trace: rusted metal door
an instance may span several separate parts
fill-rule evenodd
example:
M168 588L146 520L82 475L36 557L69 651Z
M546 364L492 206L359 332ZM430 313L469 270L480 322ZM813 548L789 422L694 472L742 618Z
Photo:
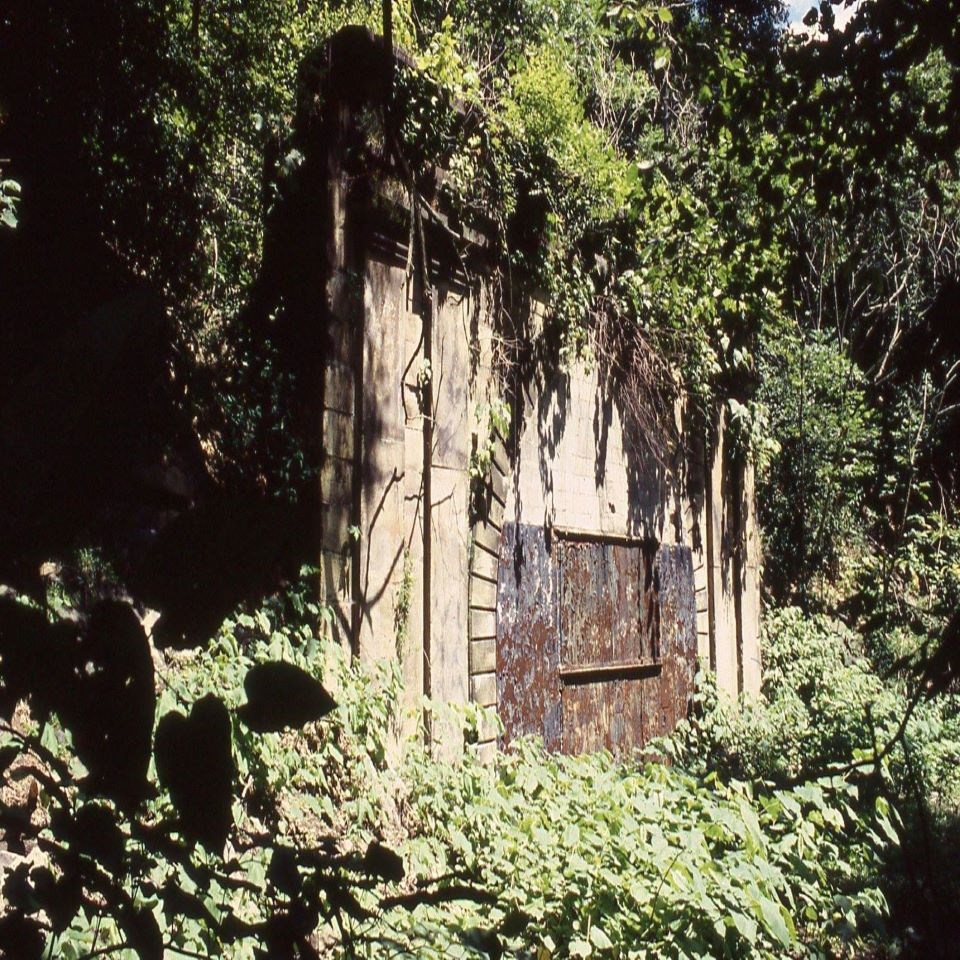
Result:
M601 749L622 752L641 747L652 737L669 730L687 710L695 666L696 637L692 566L689 548L657 546L651 542L622 537L606 537L554 530L549 537L541 527L505 524L502 542L498 586L498 694L506 741L528 733L542 736L548 749L572 753Z

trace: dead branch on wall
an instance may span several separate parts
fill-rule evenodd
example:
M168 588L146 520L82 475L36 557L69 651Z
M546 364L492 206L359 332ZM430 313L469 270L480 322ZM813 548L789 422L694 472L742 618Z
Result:
M670 468L679 440L674 406L679 389L667 360L659 353L643 330L633 321L621 315L603 301L595 315L591 342L604 386L616 399L625 428L625 434L641 444L663 469Z

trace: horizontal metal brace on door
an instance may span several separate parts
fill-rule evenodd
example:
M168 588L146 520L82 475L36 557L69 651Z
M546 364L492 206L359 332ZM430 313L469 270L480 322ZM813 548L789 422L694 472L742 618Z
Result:
M655 550L661 544L656 538L619 533L600 532L593 530L555 525L549 528L551 533L561 540L572 541L580 541L601 544L619 544L645 548L649 550Z
M616 679L627 679L659 675L662 668L662 661L649 659L609 662L600 662L570 665L560 665L559 674L561 681L566 684L573 684Z

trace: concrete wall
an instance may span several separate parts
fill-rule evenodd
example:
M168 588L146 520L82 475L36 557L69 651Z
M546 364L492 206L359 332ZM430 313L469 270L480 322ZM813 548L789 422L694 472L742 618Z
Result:
M432 308L427 319L418 278L407 270L406 253L378 237L360 248L353 269L354 295L360 299L350 364L337 357L332 362L324 394L322 495L325 504L322 567L326 598L336 609L334 627L339 638L365 660L399 656L411 706L423 691L439 701L468 700L468 567L471 533L468 505L472 404L466 373L470 363L467 332L477 293L448 275L431 284Z

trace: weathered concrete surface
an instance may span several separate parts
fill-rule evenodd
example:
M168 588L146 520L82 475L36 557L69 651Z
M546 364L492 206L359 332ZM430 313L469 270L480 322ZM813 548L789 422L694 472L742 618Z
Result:
M756 502L753 464L747 462L742 490L742 508L744 512L742 523L743 548L745 552L743 567L743 582L739 598L742 610L741 623L742 690L753 694L759 694L762 681L762 668L760 646L760 618L761 548L759 529L756 517Z
M325 443L333 451L324 468L325 501L331 504L325 538L332 550L350 527L352 471L359 470L359 538L352 592L339 621L354 610L353 640L362 658L400 656L411 710L430 675L429 694L436 699L497 705L510 733L535 732L555 747L572 750L640 743L674 724L691 689L692 659L666 665L658 677L623 677L608 685L581 684L562 687L554 673L560 667L558 623L551 621L550 581L522 588L520 622L498 624L498 596L510 591L513 540L502 540L501 528L538 530L544 541L555 531L631 537L688 548L693 650L716 670L722 687L734 693L759 687L757 538L750 532L738 559L733 504L741 489L726 464L722 427L708 470L702 452L687 469L700 484L700 497L677 498L666 469L629 438L616 403L605 398L595 371L575 366L547 384L530 384L523 399L524 421L515 434L513 458L502 444L489 480L490 517L470 530L469 446L479 391L490 387L489 371L479 363L471 386L468 332L473 308L467 293L437 292L432 320L432 356L428 372L424 364L424 325L401 260L385 263L371 256L364 265L362 370L348 374L338 366L328 379L349 396L331 395L324 420ZM606 605L611 617L623 616L624 598L583 593L583 611ZM434 435L428 463L424 443L424 379L432 386ZM362 382L362 429L355 434L349 411L355 383ZM339 573L337 596L346 596L343 554L327 570ZM548 710L534 692L538 685L557 693ZM748 532L753 530L750 491L741 506ZM430 510L424 511L424 469L429 469ZM430 621L429 657L424 648L425 620ZM745 560L738 592L734 564ZM429 539L429 585L423 560ZM436 730L437 741L449 740L451 731ZM536 671L536 685L524 671Z
M516 479L507 501L505 516L514 522L658 539L670 533L665 523L669 505L664 496L663 469L636 444L624 444L624 425L617 405L602 390L596 370L579 364L549 377L546 383L530 383L523 394L524 418L520 426L515 465Z
M739 687L739 655L737 635L737 620L734 587L733 524L731 496L732 472L726 467L727 453L725 425L722 418L718 428L715 452L709 478L709 489L712 550L708 559L713 606L713 661L711 665L715 671L720 689L737 694Z

